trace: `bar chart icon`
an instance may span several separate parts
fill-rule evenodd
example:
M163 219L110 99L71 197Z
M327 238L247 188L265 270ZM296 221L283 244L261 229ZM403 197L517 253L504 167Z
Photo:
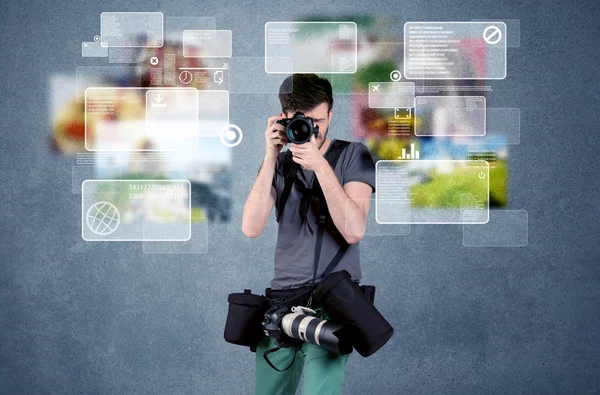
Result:
M419 151L415 149L415 144L413 143L411 143L410 148L410 152L408 155L406 152L406 148L402 148L402 156L398 158L400 159L419 159Z

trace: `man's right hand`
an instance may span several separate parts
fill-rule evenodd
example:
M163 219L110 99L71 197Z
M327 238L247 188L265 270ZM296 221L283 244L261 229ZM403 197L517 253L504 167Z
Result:
M270 117L268 120L268 126L265 132L266 148L266 152L265 156L272 159L275 159L281 150L288 142L288 140L284 132L285 129L283 125L276 123L276 121L284 118L285 117L280 115L278 116Z
M276 191L272 184L275 170L277 157L283 146L287 144L288 140L284 133L284 129L283 125L277 124L276 121L285 118L281 115L268 118L268 125L265 132L266 152L255 182L249 194L245 204L242 216L242 232L248 237L254 238L259 236L264 229L267 221L276 201Z

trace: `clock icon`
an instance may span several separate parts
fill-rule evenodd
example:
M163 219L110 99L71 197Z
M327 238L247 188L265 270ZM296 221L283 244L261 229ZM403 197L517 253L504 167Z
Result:
M191 72L187 70L185 70L181 72L179 76L179 79L181 83L186 85L192 82L193 78L193 76Z

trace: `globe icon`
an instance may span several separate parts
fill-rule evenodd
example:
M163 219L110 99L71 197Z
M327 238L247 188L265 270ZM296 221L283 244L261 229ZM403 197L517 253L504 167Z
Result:
M92 205L88 210L86 216L86 223L90 231L100 236L106 236L111 234L116 231L120 223L120 215L119 211L114 204L106 201L99 201Z

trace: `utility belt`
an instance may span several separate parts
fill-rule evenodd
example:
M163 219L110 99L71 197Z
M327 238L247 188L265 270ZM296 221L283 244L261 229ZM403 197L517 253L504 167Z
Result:
M285 303L297 305L306 306L310 303L312 308L323 308L322 304L314 298L311 300L311 292L307 292L315 287L311 284L294 288L281 290L274 290L270 288L265 288L265 295L271 306L281 303ZM373 304L374 290L375 287L365 285L360 286L360 280L353 280L363 292L369 292L370 287L373 289L368 295Z
M337 334L338 343L330 350L341 354L348 353L355 349L364 357L370 356L382 347L393 336L393 329L374 305L375 287L370 285L359 286L358 281L352 281L350 274L345 270L329 274L319 283L287 290L274 290L267 288L264 295L253 294L247 289L243 293L229 294L229 308L224 336L227 342L250 347L253 352L266 333L265 317L275 310L280 321L282 316L292 315L295 306L307 306L312 309L321 307L331 320L330 322L339 324L345 327L344 331ZM287 347L299 345L286 336L278 337L275 343L280 347ZM280 334L281 325L278 321L274 331L267 333L272 337ZM290 322L290 330L296 331L302 317L295 323ZM311 334L310 326L305 333ZM299 336L300 339L307 341L304 336ZM334 332L340 328L332 328Z
M265 295L269 302L271 307L283 303L296 305L307 306L311 298L311 294L310 290L313 288L313 284L309 286L301 286L293 289L277 290L273 290L270 288L265 288ZM323 307L317 301L311 301L313 308Z

